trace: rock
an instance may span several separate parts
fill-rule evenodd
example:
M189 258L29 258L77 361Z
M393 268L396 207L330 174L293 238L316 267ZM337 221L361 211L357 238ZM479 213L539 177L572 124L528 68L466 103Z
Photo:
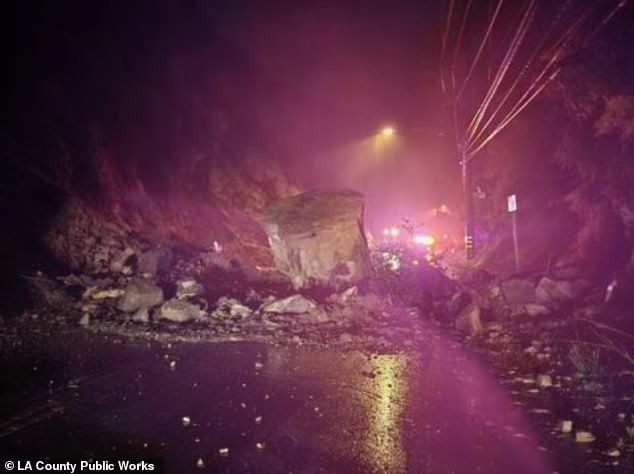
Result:
M327 302L328 301L332 303L345 304L349 299L358 295L358 288L356 285L349 288L342 292L338 293L334 293L327 298Z
M217 318L235 317L244 318L251 316L253 312L252 309L244 305L237 299L224 296L219 298L216 304L217 309L212 312L212 317Z
M229 314L233 317L245 318L250 316L254 312L250 308L240 303L232 305L229 309Z
M544 276L539 282L535 290L537 303L552 308L557 308L578 297L587 289L587 283L581 280L574 281L562 280L554 280Z
M502 282L500 285L501 291L509 305L517 304L534 303L536 300L536 293L535 286L532 282L522 279L511 279Z
M330 321L330 318L328 313L324 308L320 307L316 307L309 312L310 319L317 323L324 323Z
M172 261L173 257L171 250L165 247L155 247L139 255L138 260L138 273L151 275L153 276L170 265Z
M205 312L197 305L184 301L176 299L172 299L167 301L162 305L158 314L159 319L169 320L167 321L182 323L198 319L204 316Z
M553 385L552 378L550 375L546 374L541 374L537 376L536 380L536 384L538 388L547 388L552 386Z
M317 306L315 302L302 296L302 295L297 294L281 300L276 300L265 304L260 308L260 312L280 314L289 313L295 314L308 313Z
M88 327L90 324L90 314L86 313L84 313L78 324L84 327Z
M565 420L561 422L561 426L560 428L562 433L572 433L573 423L571 420Z
M363 229L364 200L361 194L353 191L312 191L288 198L268 207L264 215L263 223L278 270L289 277L295 289L306 288L317 285L324 285L339 288L353 284L370 275L371 271L368 248Z
M483 329L480 318L480 308L476 303L471 303L462 310L457 319L456 326L459 330L466 332L472 336L476 336L480 334Z
M150 317L148 308L144 307L136 311L132 317L131 316L131 320L136 322L147 323L150 321Z
M590 443L594 442L596 438L595 437L591 432L583 431L577 431L575 434L575 440L579 443Z
M91 298L95 300L99 300L115 298L119 298L125 294L125 290L118 288L112 288L114 289L101 290L91 294Z
M119 252L112 260L110 264L110 271L113 273L122 273L126 267L126 264L131 257L136 254L135 250L130 247L126 247L123 251Z
M129 312L133 312L143 308L148 308L159 305L164 301L163 291L152 280L140 277L134 277L129 283L125 290L124 294L121 298L118 306L122 311Z
M545 306L539 304L533 303L528 303L524 305L525 310L525 314L533 317L546 315L550 314L550 310Z
M181 299L198 296L204 292L204 287L193 279L181 279L176 282L176 298Z

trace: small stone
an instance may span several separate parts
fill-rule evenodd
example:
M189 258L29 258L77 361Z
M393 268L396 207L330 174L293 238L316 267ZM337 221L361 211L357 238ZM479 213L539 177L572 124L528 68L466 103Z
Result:
M255 371L256 370L262 370L264 366L263 362L257 361L254 364Z
M88 327L90 324L90 314L86 313L84 313L78 324L84 327Z
M92 294L91 298L95 300L101 300L106 299L117 298L122 297L125 292L125 290L117 288L113 288L115 289L111 289L99 291Z
M575 440L579 443L592 443L596 439L592 433L591 432L583 431L577 431L575 434Z
M619 413L617 416L619 420L620 421L624 421L626 417L626 414L624 413Z
M263 417L259 415L257 416L256 416L254 420L256 424L260 424L262 421Z
M537 376L536 383L539 388L547 388L552 386L553 385L552 378L550 375L546 374L541 374Z
M195 280L190 278L191 279L181 279L176 282L176 298L181 299L198 296L204 293L204 287Z
M531 355L535 355L538 351L538 349L537 348L533 346L528 346L530 347L525 348L523 352Z
M570 420L565 420L561 422L561 432L564 433L571 433L572 431L573 426L573 422Z
M219 448L218 452L220 456L227 457L229 454L229 448L227 447L221 447L223 448Z
M614 448L606 452L606 454L607 456L615 458L620 456L621 454L620 450L616 448Z
M265 447L265 443L261 442L256 442L256 449L260 451L264 449Z
M172 360L169 365L170 369L173 371L175 370L176 366L176 361Z
M148 323L150 320L150 316L149 311L147 307L143 307L136 311L132 317L131 316L131 320L135 322Z
M190 426L191 422L191 418L188 416L183 416L182 419L182 423L183 427L187 427Z
M181 323L195 320L203 316L204 312L197 305L176 299L170 299L161 306L159 313L159 318L174 322Z
M198 458L197 463L196 461L196 466L198 469L202 469L205 468L205 464L202 458Z

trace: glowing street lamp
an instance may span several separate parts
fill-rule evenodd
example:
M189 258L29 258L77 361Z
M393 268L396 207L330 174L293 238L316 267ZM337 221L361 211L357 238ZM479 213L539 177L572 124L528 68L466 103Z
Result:
M390 137L394 135L395 131L395 129L394 128L390 126L386 126L380 132L383 137Z

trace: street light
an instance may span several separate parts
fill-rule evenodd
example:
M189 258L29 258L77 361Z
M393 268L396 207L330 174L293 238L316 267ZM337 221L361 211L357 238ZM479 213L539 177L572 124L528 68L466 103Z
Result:
M375 135L375 152L377 159L384 154L388 145L394 141L396 131L394 127L388 125L379 130Z
M385 126L381 131L381 135L384 137L390 137L394 135L395 131L395 129L391 126Z

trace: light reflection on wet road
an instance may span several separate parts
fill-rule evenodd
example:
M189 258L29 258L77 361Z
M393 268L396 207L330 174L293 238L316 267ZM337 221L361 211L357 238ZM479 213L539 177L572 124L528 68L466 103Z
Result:
M307 473L406 473L533 473L552 472L526 424L494 380L441 338L430 338L429 345L415 354L369 354L302 348L290 349L256 343L180 344L169 349L137 343L114 344L100 342L100 337L92 336L89 343L82 340L39 372L29 392L2 394L12 407L12 413L3 412L0 428L0 451L17 456L45 455L100 458L126 456L164 458L168 472ZM64 389L43 390L47 384ZM199 459L205 468L195 467Z

